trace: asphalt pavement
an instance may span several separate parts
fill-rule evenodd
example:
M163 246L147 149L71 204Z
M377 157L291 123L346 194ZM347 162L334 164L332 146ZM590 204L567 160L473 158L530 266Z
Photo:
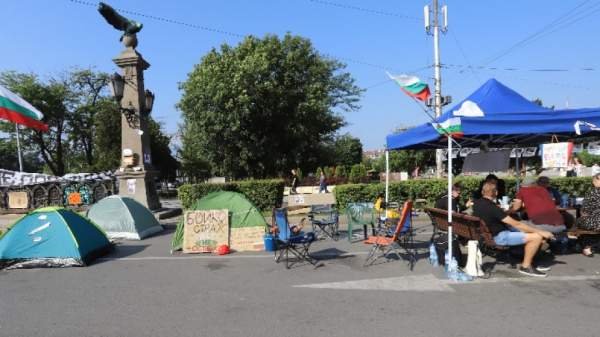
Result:
M404 260L381 260L369 267L362 266L369 246L359 242L320 240L310 249L323 263L318 269L306 264L297 264L288 271L282 263L276 264L271 254L265 252L239 253L225 256L170 254L170 241L176 218L166 221L167 231L143 241L123 241L118 243L114 252L87 267L77 268L0 271L0 336L56 337L79 336L258 336L315 336L479 336L598 336L598 324L595 320L600 316L600 257L586 258L579 255L562 255L555 258L550 276L545 279L533 279L522 276L506 265L497 265L491 279L460 283L447 280L441 267L432 267L427 260L427 243L431 229L425 220L417 222L418 262L412 272Z

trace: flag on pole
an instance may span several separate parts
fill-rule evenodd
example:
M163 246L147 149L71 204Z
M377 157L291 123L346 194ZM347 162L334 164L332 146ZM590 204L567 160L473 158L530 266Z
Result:
M430 96L430 91L428 85L415 76L406 75L402 75L394 76L388 73L386 74L399 85L404 92L410 96L422 101L426 101Z
M48 131L48 126L42 122L43 114L26 101L4 87L0 85L0 119L5 119L14 123L19 124L42 131Z
M460 117L452 117L441 123L432 123L437 132L443 135L450 135L455 138L459 138L463 136L463 132Z

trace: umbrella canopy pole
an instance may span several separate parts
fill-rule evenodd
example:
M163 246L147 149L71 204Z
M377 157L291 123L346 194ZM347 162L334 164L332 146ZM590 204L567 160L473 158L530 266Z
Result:
M519 161L519 157L518 152L515 158L516 160L516 170L515 174L516 178L516 191L520 190L519 189L520 181L520 170Z
M19 171L22 172L23 172L22 156L20 144L19 125L15 123L17 148L18 152Z
M447 172L448 190L447 194L448 200L447 204L448 222L448 254L449 260L445 260L448 266L453 256L452 247L452 210L453 212L452 203L452 142L452 138L450 134L447 134L448 148L448 156L447 161L448 165Z
M389 201L389 173L390 175L389 168L389 150L386 149L385 153L386 165L386 171L385 190L385 199L386 205Z

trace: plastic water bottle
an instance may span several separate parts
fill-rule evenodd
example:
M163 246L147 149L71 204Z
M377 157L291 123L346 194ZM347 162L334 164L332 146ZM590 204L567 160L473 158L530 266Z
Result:
M459 281L464 282L473 280L473 277L463 272L458 269L458 264L455 258L454 257L450 258L448 252L446 252L446 261L449 261L446 266L446 272L448 279L455 281Z
M431 243L429 249L429 254L430 252L429 258L429 262L434 266L439 266L438 258L434 243Z

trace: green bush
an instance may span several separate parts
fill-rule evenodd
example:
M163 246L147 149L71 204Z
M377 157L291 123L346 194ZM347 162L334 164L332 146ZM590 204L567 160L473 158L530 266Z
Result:
M432 206L439 197L447 193L447 180L443 179L425 179L421 180L412 180L390 183L389 192L389 201L402 202L408 199L426 199L428 205ZM354 184L338 185L334 191L338 208L345 208L348 203L355 202L374 202L378 194L385 193L385 185L381 183L376 184ZM575 196L583 196L592 188L591 179L588 177L561 177L551 179L551 185L557 188L560 192ZM462 193L461 198L464 202L470 197L471 193L478 189L482 178L466 177L459 177L454 181L462 184ZM516 193L516 179L512 178L505 178L506 192L508 196L513 197Z
M324 167L323 171L324 173L326 178L329 178L333 176L333 172L334 172L332 167Z
M338 178L346 178L347 176L348 175L346 166L342 165L338 165L335 170L335 177Z
M361 182L365 180L367 176L367 173L366 168L364 164L357 164L353 165L350 172L349 177L350 182L356 183Z
M584 150L584 151L581 152L577 154L577 156L581 161L584 166L591 166L595 164L600 164L600 155L594 155Z
M183 208L187 209L193 205L197 200L212 192L221 191L231 191L241 193L258 208L265 211L281 205L283 199L284 181L280 179L275 179L271 180L255 180L237 181L225 183L213 184L204 183L198 184L187 184L183 185L178 188L178 196L182 203Z

